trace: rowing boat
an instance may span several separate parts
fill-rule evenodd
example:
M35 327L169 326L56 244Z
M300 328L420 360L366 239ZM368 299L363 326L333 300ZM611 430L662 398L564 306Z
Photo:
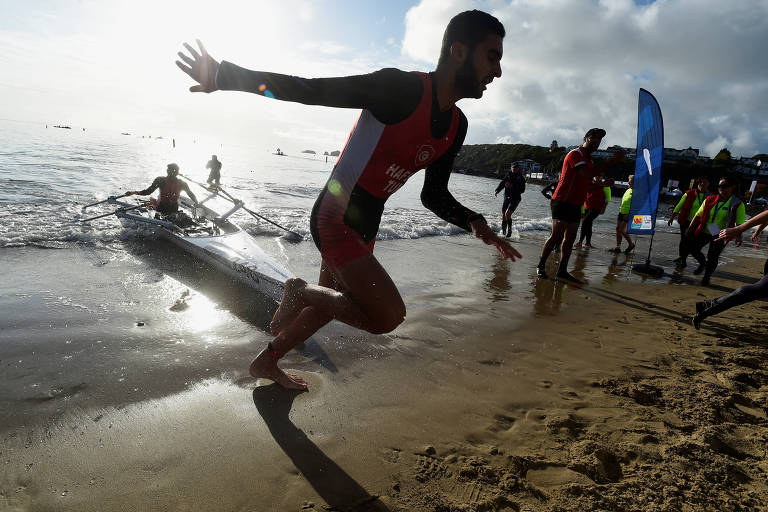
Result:
M111 197L106 202L119 206L114 212L124 226L135 229L142 235L166 239L188 253L212 265L219 270L277 301L281 299L285 281L290 275L289 271L260 247L254 238L228 218L245 205L240 201L236 201L230 210L220 215L203 203L218 196L215 192L196 204L184 197L179 198L179 213L162 216L152 208L151 203L143 201L133 204Z

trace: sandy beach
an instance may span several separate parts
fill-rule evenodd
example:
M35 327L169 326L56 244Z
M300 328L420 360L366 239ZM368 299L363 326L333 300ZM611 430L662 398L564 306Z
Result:
M590 285L580 288L534 279L531 268L539 245L522 239L516 245L526 257L518 263L505 262L468 236L377 243L377 253L401 286L409 311L407 321L388 336L371 336L333 322L280 364L298 370L310 383L309 393L290 392L247 376L248 359L269 339L264 327L271 305L241 301L246 292L185 275L177 261L154 252L151 266L138 255L80 253L92 261L84 277L105 296L88 295L96 305L123 287L121 306L99 309L81 302L82 316L57 302L61 318L38 318L53 308L8 310L7 304L40 301L33 285L14 282L16 301L4 296L3 363L8 385L0 398L3 402L0 509L18 511L90 510L355 511L553 511L614 510L640 511L763 510L768 500L766 449L768 438L765 303L759 302L716 316L696 332L688 321L694 302L755 280L763 266L757 250L719 269L710 288L699 287L685 275L678 280L667 277L650 281L628 271L633 258L581 251L572 259ZM41 357L24 344L42 334L79 346L55 364L26 366L18 359ZM123 376L100 374L99 345L124 344L118 365ZM214 302L219 328L195 331L188 326L203 299ZM137 299L116 275L125 275L127 265L140 283L155 275L158 293ZM47 268L52 251L31 250L18 258L28 271ZM296 273L309 278L317 256L308 243L284 249L306 252ZM61 278L58 289L47 282L50 296L66 297L69 279ZM188 289L189 310L172 310Z

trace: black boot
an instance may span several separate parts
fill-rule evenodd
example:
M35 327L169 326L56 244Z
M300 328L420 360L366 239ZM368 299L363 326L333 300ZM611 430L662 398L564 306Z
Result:
M706 311L708 308L710 301L703 301L699 302L696 302L695 306L696 310L696 313L692 319L692 323L695 329L699 330L702 320L707 317Z

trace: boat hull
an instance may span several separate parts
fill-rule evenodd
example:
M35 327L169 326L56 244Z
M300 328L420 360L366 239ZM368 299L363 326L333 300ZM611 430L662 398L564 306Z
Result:
M233 224L229 223L235 230L231 232L213 235L187 235L175 229L161 225L170 223L159 222L151 218L151 212L116 213L124 226L136 230L140 235L166 239L189 254L211 265L216 269L279 302L282 297L285 280L290 277L289 271L272 257L266 253L248 233Z

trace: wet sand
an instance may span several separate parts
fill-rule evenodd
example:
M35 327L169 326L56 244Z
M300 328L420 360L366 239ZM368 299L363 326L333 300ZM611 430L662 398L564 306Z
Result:
M310 383L309 393L290 392L246 376L248 358L269 339L263 328L269 305L239 300L245 291L211 293L212 285L178 273L179 265L144 261L138 256L92 268L82 276L100 284L81 301L57 300L33 314L5 313L2 326L3 368L10 373L3 396L0 510L330 510L451 511L528 510L533 511L634 510L638 511L761 510L768 501L766 449L768 438L766 303L759 302L726 312L694 331L689 319L694 302L756 280L763 266L755 250L716 271L712 288L698 287L686 272L680 279L646 279L629 271L633 259L597 251L573 253L572 263L590 285L578 288L532 277L539 243L524 239L515 245L526 257L519 263L502 262L487 248L466 236L377 243L377 253L400 287L409 310L407 321L388 336L369 336L334 322L280 364L297 369ZM316 254L305 245L267 248L288 254L295 274L311 280ZM149 275L158 277L141 289L124 287L120 309L107 300L116 291L108 287L132 272L142 284ZM192 327L202 298L213 302L216 328ZM90 347L100 341L129 347L100 359ZM79 346L80 353L62 348L63 363L48 349L57 338ZM31 339L39 340L35 365L14 362L25 353ZM32 286L13 282L26 305L38 300ZM169 310L188 288L190 310L175 312ZM74 297L69 287L62 282L51 288L50 297ZM122 368L130 385L107 373ZM141 330L135 323L145 317L153 331ZM92 356L101 373L85 371ZM72 302L90 311L75 316ZM119 267L107 280L103 267ZM45 315L62 308L60 321ZM671 272L668 259L653 260ZM95 304L107 304L103 315Z

